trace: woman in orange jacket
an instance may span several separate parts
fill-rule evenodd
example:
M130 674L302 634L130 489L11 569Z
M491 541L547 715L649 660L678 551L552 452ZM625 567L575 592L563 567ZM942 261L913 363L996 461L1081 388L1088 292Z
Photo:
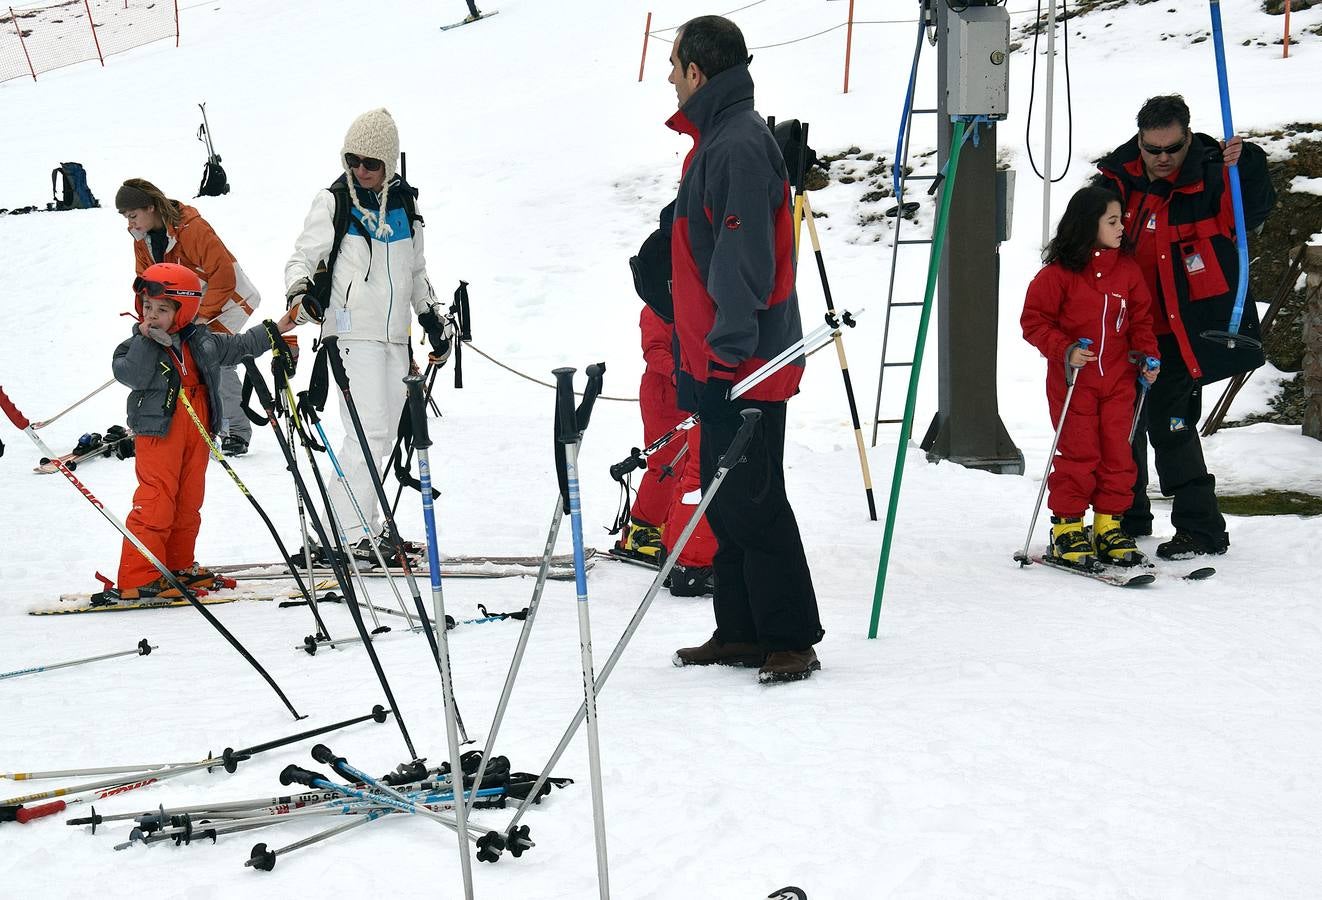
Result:
M215 333L227 335L237 334L260 301L260 295L216 233L195 208L168 198L151 182L138 178L126 180L115 195L116 208L125 218L134 241L135 271L139 276L153 264L169 262L185 266L199 277L204 288L197 319ZM228 457L246 453L253 428L241 410L241 384L235 366L222 368L219 386L222 405L222 451Z

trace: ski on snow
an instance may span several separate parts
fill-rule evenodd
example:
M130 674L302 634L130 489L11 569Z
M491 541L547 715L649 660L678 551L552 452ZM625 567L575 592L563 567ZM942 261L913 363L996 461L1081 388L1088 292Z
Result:
M543 560L539 556L464 555L449 555L442 559L442 575L446 577L517 577L537 574ZM209 566L209 570L241 580L287 577L287 569L282 562L266 563L243 563ZM552 556L548 577L555 580L567 580L574 578L572 557L567 554ZM403 568L394 567L384 570L376 566L368 568L364 565L362 571L367 577L404 576ZM415 575L424 576L428 574L427 564L421 561L412 567ZM313 570L316 577L327 577L334 573L328 568L317 566ZM585 558L590 564L595 551L585 553ZM301 555L295 554L295 563L301 559Z
M86 441L80 440L78 447L73 451L50 460L43 458L41 464L35 467L33 471L39 474L51 474L60 470L55 460L72 470L76 469L78 465L96 459L114 455L121 441L134 439L134 432L118 426L118 433L114 428L105 436L93 433L83 437L95 439Z
M1138 587L1147 585L1156 581L1158 577L1168 575L1151 562L1129 567L1109 566L1095 561L1088 566L1072 564L1045 555L1035 554L1030 557L1031 561L1047 567L1096 580L1118 587ZM1183 574L1169 573L1169 577L1192 581L1204 580L1214 575L1216 571L1213 567L1201 567Z
M29 610L29 615L45 616L128 611L185 607L190 605L187 599L182 597L157 597L134 600L117 600L113 602L93 605L88 594L64 594L55 604L35 607ZM272 584L219 589L212 591L196 590L198 602L204 605L215 605L244 600L257 601L283 600L302 597L300 592ZM315 585L318 591L335 588L335 581L323 581Z
M446 31L461 27L465 25L473 24L486 18L489 18L498 14L500 10L494 10L481 13L475 17L467 17L463 20L450 24L440 26L440 30Z

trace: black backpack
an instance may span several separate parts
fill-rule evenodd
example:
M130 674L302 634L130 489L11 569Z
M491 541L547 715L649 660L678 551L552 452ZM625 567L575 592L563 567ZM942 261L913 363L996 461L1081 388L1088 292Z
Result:
M56 211L79 209L97 208L101 205L91 192L87 182L87 176L83 166L76 162L65 162L51 172L53 201L47 206L47 210Z
M351 203L345 176L335 181L329 188L335 200L333 216L333 241L327 259L319 264L313 276L310 294L321 306L323 310L330 306L333 270L345 235L354 221L350 215ZM424 222L423 218L416 209L418 190L407 184L402 177L396 184L403 192L404 208L411 228L414 222ZM387 207L390 196L387 191Z
M196 196L219 196L229 193L230 187L225 172L221 164L221 158L214 149L206 116L205 103L200 103L199 106L204 120L197 133L198 140L204 143L209 157L204 165L204 171Z

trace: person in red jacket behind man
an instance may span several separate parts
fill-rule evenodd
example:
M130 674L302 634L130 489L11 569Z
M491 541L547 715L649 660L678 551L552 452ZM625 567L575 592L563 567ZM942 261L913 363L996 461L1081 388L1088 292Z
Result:
M1073 564L1086 564L1094 557L1104 562L1130 566L1145 562L1133 539L1121 530L1120 518L1128 508L1137 471L1128 441L1135 405L1136 365L1148 385L1156 379L1159 362L1152 326L1150 299L1138 265L1120 250L1124 234L1119 197L1102 187L1090 186L1079 190L1069 201L1045 254L1045 264L1028 287L1021 323L1024 337L1048 359L1046 388L1052 424L1062 430L1048 480L1052 527L1051 555ZM1066 365L1076 370L1069 409L1063 409L1067 392ZM1091 542L1086 535L1082 515L1091 507L1095 510Z
M701 481L706 489L740 425L739 409L753 407L763 414L740 464L732 468L706 512L719 546L714 557L716 630L705 644L676 651L676 665L714 664L760 666L759 682L804 680L821 667L814 649L824 634L799 529L787 495L783 468L787 399L796 393L805 360L796 359L737 400L729 399L732 385L802 338L795 284L788 173L775 138L753 106L754 89L744 37L734 23L719 16L701 16L682 25L672 48L670 81L675 87L680 107L666 125L693 138L676 197L671 246L675 324L680 352L678 389L681 407L699 412L701 436Z
M1206 331L1225 331L1236 299L1239 268L1228 166L1239 171L1245 226L1251 231L1263 225L1276 200L1264 150L1235 136L1223 142L1190 129L1190 109L1179 94L1148 98L1136 116L1137 134L1102 160L1095 180L1121 193L1127 240L1142 270L1154 304L1154 327L1166 369L1149 396L1133 449L1139 473L1122 527L1132 536L1151 535L1153 518L1148 497L1147 441L1151 441L1162 494L1172 498L1173 537L1157 546L1157 556L1173 560L1226 552L1230 539L1215 494L1215 477L1207 471L1198 433L1202 387L1264 364L1263 352L1250 342L1239 341L1234 348L1201 336ZM1249 339L1259 338L1259 322L1253 298L1247 297L1240 332Z

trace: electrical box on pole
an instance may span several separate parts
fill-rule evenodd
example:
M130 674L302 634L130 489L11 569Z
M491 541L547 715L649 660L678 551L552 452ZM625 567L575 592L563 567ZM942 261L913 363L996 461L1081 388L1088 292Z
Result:
M931 461L947 459L971 468L1022 475L1025 461L999 418L996 375L999 295L999 241L1007 236L1014 181L1005 175L997 176L996 127L979 121L969 126L977 135L964 146L953 182L943 188L952 192L947 239L940 267L937 303L939 409L921 444ZM952 118L1004 120L1008 107L1009 17L1003 6L971 0L958 10L946 2L936 2L938 45L938 125L939 161L944 168L949 152Z

